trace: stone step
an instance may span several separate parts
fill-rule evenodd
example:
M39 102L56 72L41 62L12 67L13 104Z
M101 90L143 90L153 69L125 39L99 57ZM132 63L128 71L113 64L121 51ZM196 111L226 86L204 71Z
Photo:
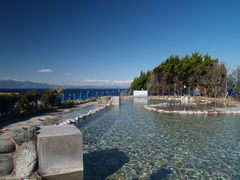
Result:
M74 180L79 180L83 179L83 151L82 147L83 140L81 131L73 125L64 125L58 126L41 126L37 136L37 145L39 162L39 166L40 174L46 179L53 180L58 179L65 180L63 179Z

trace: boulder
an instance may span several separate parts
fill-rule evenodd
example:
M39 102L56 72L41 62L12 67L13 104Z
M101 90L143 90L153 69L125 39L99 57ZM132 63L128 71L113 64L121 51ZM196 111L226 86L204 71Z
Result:
M15 144L9 140L0 139L0 153L10 153L15 151Z
M32 137L36 135L37 127L35 126L31 126L29 129L25 130L18 130L14 131L14 135L13 138L15 142L19 145L20 145L25 142L29 141Z
M11 157L7 155L0 155L0 177L2 176L9 175L12 171L13 170L14 164L12 157Z
M25 178L23 177L28 177L34 170L36 166L37 160L36 148L34 142L30 141L28 142L27 142L22 145L17 153L15 160L15 169L16 177Z

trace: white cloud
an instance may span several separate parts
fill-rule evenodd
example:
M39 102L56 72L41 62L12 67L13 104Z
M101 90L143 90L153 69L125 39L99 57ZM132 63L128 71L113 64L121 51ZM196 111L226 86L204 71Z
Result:
M49 69L41 69L37 71L41 73L46 73L53 72L53 70Z
M1 78L0 76L0 80L8 80L21 81L21 80L14 78L5 77Z
M69 76L73 74L71 73L64 73L65 76Z
M83 80L84 82L95 83L110 83L112 81L106 80Z
M119 84L129 84L133 81L131 80L123 80L121 81L114 81L114 83Z
M0 80L11 80L11 78L7 77L3 77L1 78L0 76Z
M125 84L129 84L133 81L131 80L114 80L116 81L112 80L77 80L74 82L83 82L93 84L102 84L110 85Z

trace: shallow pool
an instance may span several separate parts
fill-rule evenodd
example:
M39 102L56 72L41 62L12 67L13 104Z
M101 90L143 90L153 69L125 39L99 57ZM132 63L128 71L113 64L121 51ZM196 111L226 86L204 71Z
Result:
M145 110L143 106L146 101L122 100L121 108L112 107L93 116L76 125L82 130L84 137L84 174L85 179L92 179L96 180L100 179L152 179L150 180L170 179L240 179L240 115L187 115L165 114L158 113Z

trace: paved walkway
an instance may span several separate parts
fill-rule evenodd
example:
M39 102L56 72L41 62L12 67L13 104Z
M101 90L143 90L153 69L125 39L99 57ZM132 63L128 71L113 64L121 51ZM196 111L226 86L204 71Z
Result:
M1 135L9 131L11 131L25 129L25 130L30 128L31 126L36 125L51 125L59 123L63 121L63 116L67 113L71 112L77 109L83 109L87 107L87 106L91 106L98 103L99 102L89 102L87 103L78 105L73 108L67 109L58 109L57 111L53 112L47 113L43 115L36 116L22 121L19 121L22 119L15 119L17 120L9 125L4 126L3 125L1 130L0 128L0 135Z

